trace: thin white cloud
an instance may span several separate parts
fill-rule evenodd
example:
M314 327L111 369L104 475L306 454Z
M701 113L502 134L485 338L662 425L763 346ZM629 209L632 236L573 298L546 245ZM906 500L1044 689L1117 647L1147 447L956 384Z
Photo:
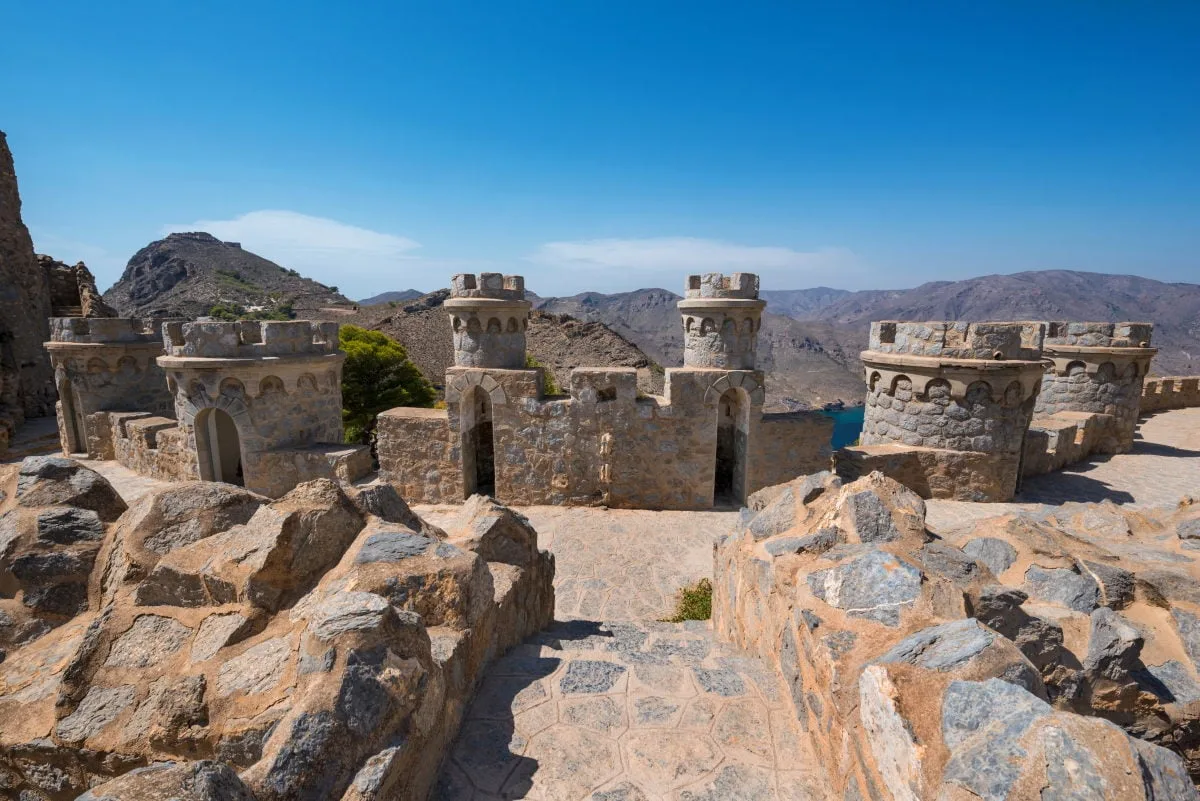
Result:
M790 248L773 246L752 246L709 239L682 237L661 237L640 239L604 239L552 242L541 245L528 259L535 263L563 268L593 269L600 268L619 268L643 271L705 272L710 271L731 272L822 271L855 265L858 260L853 252L844 248L823 248L812 251L798 251Z
M203 231L223 240L240 242L245 249L321 282L338 286L343 292L352 298L381 282L380 277L401 268L411 273L414 251L421 247L419 243L406 237L380 232L330 219L284 210L261 210L247 213L229 220L205 220L164 226L161 233ZM404 278L396 276L397 283L404 283Z

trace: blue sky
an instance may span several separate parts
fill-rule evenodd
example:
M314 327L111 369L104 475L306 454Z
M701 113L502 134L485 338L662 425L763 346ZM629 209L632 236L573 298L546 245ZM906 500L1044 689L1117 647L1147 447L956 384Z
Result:
M91 264L103 288L116 280L131 254L168 230L205 229L359 297L390 289L441 287L453 271L521 272L540 295L664 286L678 292L688 271L758 270L767 288L893 288L996 272L1059 268L1132 273L1165 280L1200 280L1200 2L1106 0L772 3L622 1L377 3L82 2L8 3L0 62L0 123L15 154L27 222L41 251Z

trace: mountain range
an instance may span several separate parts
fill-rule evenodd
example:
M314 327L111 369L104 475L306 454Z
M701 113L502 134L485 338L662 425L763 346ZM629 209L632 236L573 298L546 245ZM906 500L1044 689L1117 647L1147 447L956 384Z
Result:
M769 408L786 409L862 403L864 392L858 355L867 345L870 321L885 319L930 320L1061 320L1150 321L1155 324L1154 344L1160 349L1152 370L1160 375L1200 373L1200 285L1163 282L1132 276L1066 271L1036 271L923 284L913 289L850 291L824 287L761 291L767 305L759 342L759 367L767 373ZM403 342L417 365L434 384L441 384L453 356L446 316L441 307L447 290L424 294L412 289L383 293L355 303L331 288L206 233L179 233L150 244L132 257L121 279L103 297L124 316L198 316L209 314L215 304L235 304L250 309L283 309L295 317L333 319L383 331ZM632 366L641 369L642 388L650 393L661 389L662 368L682 364L682 329L676 304L681 297L665 289L653 288L613 294L587 292L568 297L529 296L536 311L530 326L529 351L563 387L571 369L581 366Z

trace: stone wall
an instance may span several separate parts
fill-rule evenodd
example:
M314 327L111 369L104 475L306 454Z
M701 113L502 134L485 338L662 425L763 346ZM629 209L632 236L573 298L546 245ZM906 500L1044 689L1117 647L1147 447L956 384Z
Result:
M470 423L467 411L473 399L485 394L490 408L495 458L495 495L509 504L603 505L622 508L705 509L713 506L716 477L718 400L731 391L740 399L738 428L744 444L743 479L747 493L785 478L829 466L832 419L818 413L762 415L761 374L750 371L668 370L664 396L639 396L634 368L580 369L571 374L569 398L544 398L538 370L476 370L455 368L448 372L447 410L392 409L379 417L378 450L381 471L406 497L426 502L461 502L469 489L462 466L472 462L463 445Z
M48 278L38 265L29 233L21 218L21 204L13 160L4 133L0 131L0 453L6 451L12 434L25 418L53 414L55 394L53 369L42 345L48 337L47 318L51 315Z
M1104 798L1142 801L1199 799L1192 777L1200 774L1200 742L1193 733L1200 690L1200 626L1196 622L1191 561L1178 559L1196 528L1196 509L1164 510L1153 518L1093 507L1047 509L1037 521L1028 516L990 519L944 540L926 531L924 504L913 492L877 473L844 486L827 472L772 489L753 499L738 531L722 539L715 550L713 624L716 635L766 659L782 675L793 710L825 771L830 799L1047 801L1051 798ZM1150 540L1162 553L1144 555Z
M1200 377L1177 377L1148 378L1144 383L1140 409L1143 414L1166 410L1200 406Z

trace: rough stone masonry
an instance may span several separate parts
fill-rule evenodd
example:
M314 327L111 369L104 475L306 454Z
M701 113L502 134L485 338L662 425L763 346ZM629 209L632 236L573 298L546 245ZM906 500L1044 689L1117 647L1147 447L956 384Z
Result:
M818 413L764 414L763 374L754 364L763 303L758 297L758 276L710 274L690 276L679 309L685 334L684 367L667 369L663 396L641 395L633 368L576 369L571 376L565 396L546 397L541 369L525 367L525 333L530 309L521 277L492 274L454 276L447 308L454 339L456 365L446 373L446 410L395 408L380 415L378 451L382 473L413 501L458 503L476 492L486 492L509 503L600 505L629 508L706 509L717 503L741 503L752 491L828 465L832 420Z

